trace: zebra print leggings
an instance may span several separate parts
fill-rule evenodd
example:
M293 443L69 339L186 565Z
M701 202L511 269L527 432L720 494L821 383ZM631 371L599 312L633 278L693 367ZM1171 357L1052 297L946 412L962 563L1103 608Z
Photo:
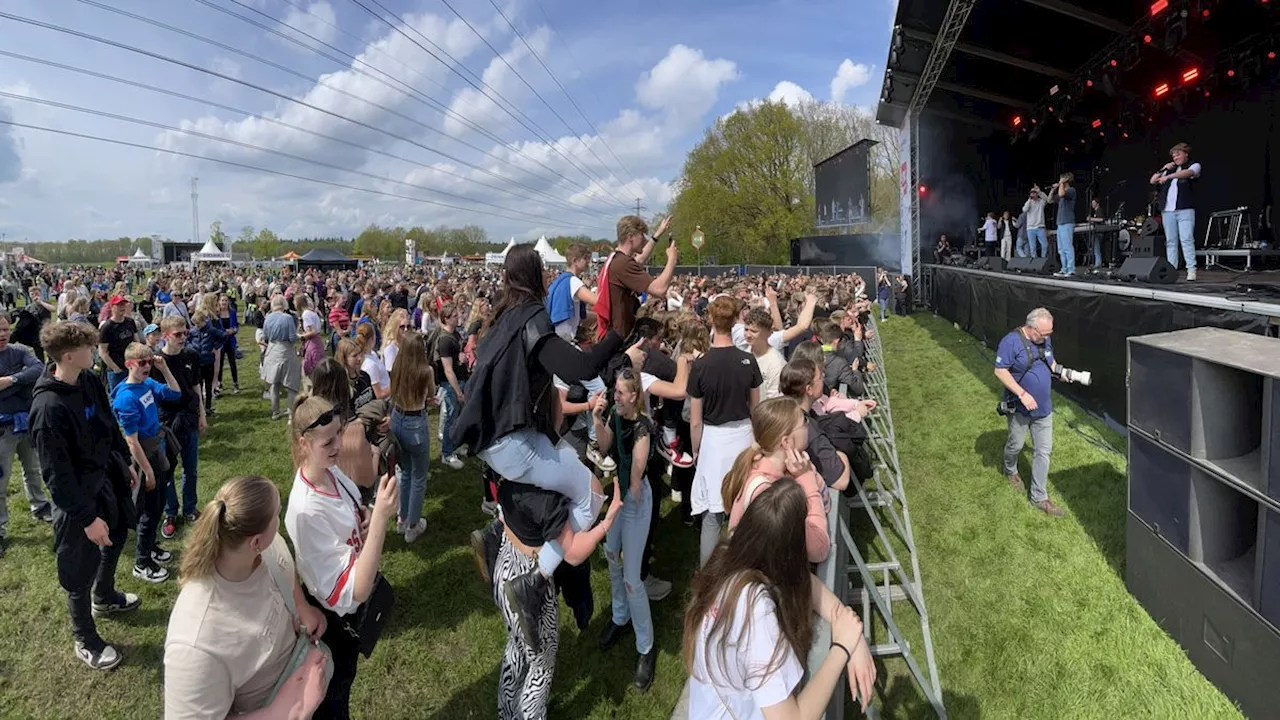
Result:
M558 644L558 608L557 599L553 588L546 594L539 623L539 631L542 643L542 652L535 655L521 639L516 627L516 615L500 591L503 582L533 571L536 567L536 559L526 556L511 545L504 534L494 573L494 594L507 628L508 638L500 671L498 703L499 717L503 720L546 720L548 712L548 705Z

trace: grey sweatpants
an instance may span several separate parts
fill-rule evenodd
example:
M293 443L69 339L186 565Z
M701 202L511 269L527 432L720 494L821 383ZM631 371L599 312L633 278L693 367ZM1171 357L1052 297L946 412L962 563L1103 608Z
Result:
M33 513L51 507L44 490L38 457L30 439L30 433L14 433L11 428L4 428L0 433L0 537L6 536L8 519L8 483L14 467L15 453L22 464L24 488L30 509Z
M1047 499L1047 482L1053 439L1052 414L1041 418L1034 418L1018 413L1008 416L1008 438L1004 449L1003 468L1006 476L1017 472L1018 457L1025 443L1028 428L1030 428L1034 450L1030 491L1030 499L1032 503L1039 503Z

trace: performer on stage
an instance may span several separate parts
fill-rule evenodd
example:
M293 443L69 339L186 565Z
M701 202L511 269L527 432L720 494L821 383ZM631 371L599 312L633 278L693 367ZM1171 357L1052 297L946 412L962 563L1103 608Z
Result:
M1092 227L1089 235L1090 251L1094 255L1094 268L1100 268L1103 264L1101 245L1101 233L1094 231ZM1090 202L1089 217L1086 219L1090 226L1105 224L1106 222L1099 200L1095 197Z
M1061 175L1057 186L1050 191L1048 201L1057 204L1057 242L1062 270L1054 275L1062 277L1075 275L1075 259L1074 238L1076 190L1072 186L1074 182L1074 173L1066 172Z
M1151 176L1150 184L1162 186L1162 211L1163 227L1166 238L1166 258L1176 269L1178 265L1178 249L1180 245L1185 263L1187 281L1196 281L1196 263L1194 243L1195 217L1194 202L1194 188L1201 174L1201 164L1190 162L1190 146L1186 143L1178 143L1169 150L1173 160Z
M1030 257L1045 257L1048 252L1048 244L1045 227L1045 219L1044 215L1046 200L1042 195L1038 185L1034 185L1030 191L1028 199L1024 204L1022 209L1026 216L1026 232L1030 245Z

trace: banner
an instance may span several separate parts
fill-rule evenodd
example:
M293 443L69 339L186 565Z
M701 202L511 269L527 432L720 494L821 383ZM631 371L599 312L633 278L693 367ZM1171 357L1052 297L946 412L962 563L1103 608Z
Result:
M899 132L900 162L900 217L901 239L901 266L903 274L910 276L914 271L912 259L917 230L912 223L912 205L917 199L917 189L912 176L911 159L912 128L913 118L907 117L902 128Z

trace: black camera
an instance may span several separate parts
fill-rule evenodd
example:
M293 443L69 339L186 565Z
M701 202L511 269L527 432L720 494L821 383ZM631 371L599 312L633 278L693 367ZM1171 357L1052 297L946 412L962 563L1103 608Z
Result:
M1010 416L1016 413L1020 404L1018 400L1007 394L1005 394L996 405L996 414L1003 416Z

